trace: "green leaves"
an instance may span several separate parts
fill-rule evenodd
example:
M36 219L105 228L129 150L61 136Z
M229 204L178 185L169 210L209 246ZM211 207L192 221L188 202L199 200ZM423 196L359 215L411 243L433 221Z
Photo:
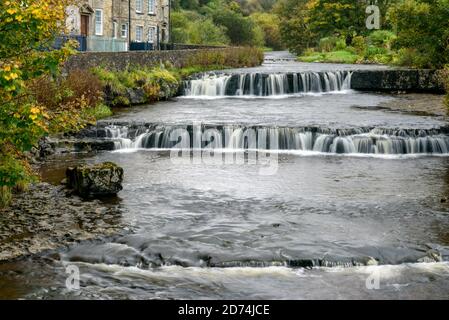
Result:
M52 45L55 37L63 33L65 26L65 10L72 0L28 0L20 1L0 1L0 152L0 187L5 186L11 187L22 181L28 181L32 175L29 167L22 153L31 149L46 131L45 106L39 104L29 89L29 84L35 79L44 75L56 75L61 65L74 51L74 43L67 43L61 50L52 50Z
M388 12L388 16L397 33L397 39L395 45L396 49L404 49L403 52L408 52L409 58L404 60L409 61L416 67L435 68L440 68L449 62L449 0L430 1L420 0L405 0L392 7ZM414 51L413 55L410 53Z

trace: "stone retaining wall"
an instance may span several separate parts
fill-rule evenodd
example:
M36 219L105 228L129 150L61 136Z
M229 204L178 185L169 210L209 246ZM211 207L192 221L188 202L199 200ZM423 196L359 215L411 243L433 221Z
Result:
M226 48L190 49L182 50L152 51L140 51L118 52L83 52L71 57L66 63L64 68L66 72L78 69L89 69L93 67L102 66L118 70L123 70L130 66L144 66L146 67L157 66L162 63L169 62L175 67L183 67L187 66L192 57L200 53L209 52L218 52L222 53L227 51L231 52L239 49L232 47L228 47Z

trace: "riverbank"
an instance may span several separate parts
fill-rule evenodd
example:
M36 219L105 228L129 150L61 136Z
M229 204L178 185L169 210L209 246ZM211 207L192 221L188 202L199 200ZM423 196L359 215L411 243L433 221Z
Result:
M31 184L27 191L15 195L13 203L7 208L0 209L0 245L2 249L0 253L0 261L8 260L24 256L37 254L49 250L59 249L66 246L72 245L78 242L112 235L129 231L129 226L123 222L122 214L118 205L113 203L96 200L87 201L77 196L73 195L62 186L56 186L45 183Z

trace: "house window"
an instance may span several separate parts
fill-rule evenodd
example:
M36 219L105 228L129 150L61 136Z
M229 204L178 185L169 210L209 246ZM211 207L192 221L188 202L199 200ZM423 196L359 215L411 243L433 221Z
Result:
M122 24L121 27L121 37L123 38L127 38L128 36L128 25L126 24Z
M155 14L156 10L155 12L155 0L148 0L148 13L151 14Z
M154 43L156 34L156 27L150 27L148 33L148 42L150 43Z
M142 42L143 34L143 26L136 26L136 41L138 42Z
M103 35L103 11L100 9L96 9L95 12L95 35Z
M136 12L138 13L142 13L143 11L143 0L136 0Z

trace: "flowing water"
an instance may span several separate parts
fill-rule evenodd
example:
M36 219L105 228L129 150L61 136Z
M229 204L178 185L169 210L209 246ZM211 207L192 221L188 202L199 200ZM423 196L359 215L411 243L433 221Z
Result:
M376 107L395 98L391 96L350 91L351 66L304 64L291 61L290 56L273 52L262 67L218 72L200 76L185 85L185 95L174 100L137 108L100 123L94 134L115 141L116 150L77 160L89 163L112 160L125 168L124 188L118 199L124 221L133 232L115 237L76 245L58 252L0 265L0 296L32 298L147 298L308 299L449 298L449 204L441 200L449 195L449 125L439 119L387 112ZM65 286L67 264L80 268L82 290L68 291ZM377 276L379 285L375 290L366 286L367 278ZM49 164L45 172L63 170L65 163ZM269 165L272 171L264 172Z

